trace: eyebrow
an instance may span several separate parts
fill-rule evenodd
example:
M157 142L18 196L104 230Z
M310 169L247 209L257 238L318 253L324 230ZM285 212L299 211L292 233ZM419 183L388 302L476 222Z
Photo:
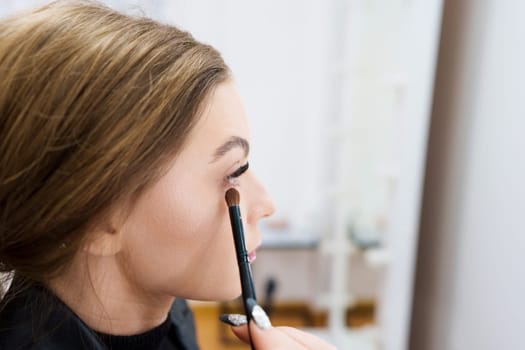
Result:
M246 158L249 153L249 144L247 140L243 138L236 136L231 136L230 138L215 150L211 163L216 161L227 153L231 150L235 148L243 148Z

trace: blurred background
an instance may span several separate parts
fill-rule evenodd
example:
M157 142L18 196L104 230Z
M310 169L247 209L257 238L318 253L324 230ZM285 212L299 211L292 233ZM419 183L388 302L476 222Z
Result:
M251 126L253 152L249 161L276 202L277 213L262 224L263 245L253 269L259 299L270 312L274 324L287 324L307 329L335 343L339 349L437 349L525 349L525 338L520 334L525 324L524 228L525 199L525 115L524 98L525 26L522 19L525 3L517 0L292 0L282 1L198 0L106 1L107 5L127 13L143 14L190 31L197 39L217 47L231 67L245 103ZM217 323L218 313L240 310L235 302L218 304L193 302L202 349L247 349L234 341L227 328ZM3 16L45 1L1 1L0 12Z

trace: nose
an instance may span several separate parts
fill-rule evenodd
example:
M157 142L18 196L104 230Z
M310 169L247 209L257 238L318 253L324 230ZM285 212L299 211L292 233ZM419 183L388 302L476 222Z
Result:
M250 172L250 180L245 189L244 197L246 198L247 215L246 219L249 224L255 225L262 218L272 215L275 211L275 205L272 199L262 184L253 173Z

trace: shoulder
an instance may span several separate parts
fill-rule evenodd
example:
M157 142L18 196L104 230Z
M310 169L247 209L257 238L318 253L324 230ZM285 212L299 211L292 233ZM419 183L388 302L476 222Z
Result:
M40 350L85 349L102 350L104 348L98 339L80 319L51 296L45 294L45 292L37 287L31 287L15 295L6 295L6 299L2 301L0 312L0 349Z

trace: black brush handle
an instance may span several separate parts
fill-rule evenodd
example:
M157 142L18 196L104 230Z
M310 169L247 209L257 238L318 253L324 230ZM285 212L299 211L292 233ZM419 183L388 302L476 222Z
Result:
M234 240L237 259L241 281L242 295L244 301L250 298L256 300L256 296L253 281L252 275L247 252L242 221L239 206L231 206L229 209L231 226L232 226ZM245 308L246 312L247 308Z
M251 269L249 262L241 216L240 210L239 206L229 206L229 213L233 234L237 259L239 270L241 285L243 304L246 316L249 323L252 318L251 313L247 304L247 300L250 298L256 301L256 296ZM255 349L252 342L250 337L251 348Z

